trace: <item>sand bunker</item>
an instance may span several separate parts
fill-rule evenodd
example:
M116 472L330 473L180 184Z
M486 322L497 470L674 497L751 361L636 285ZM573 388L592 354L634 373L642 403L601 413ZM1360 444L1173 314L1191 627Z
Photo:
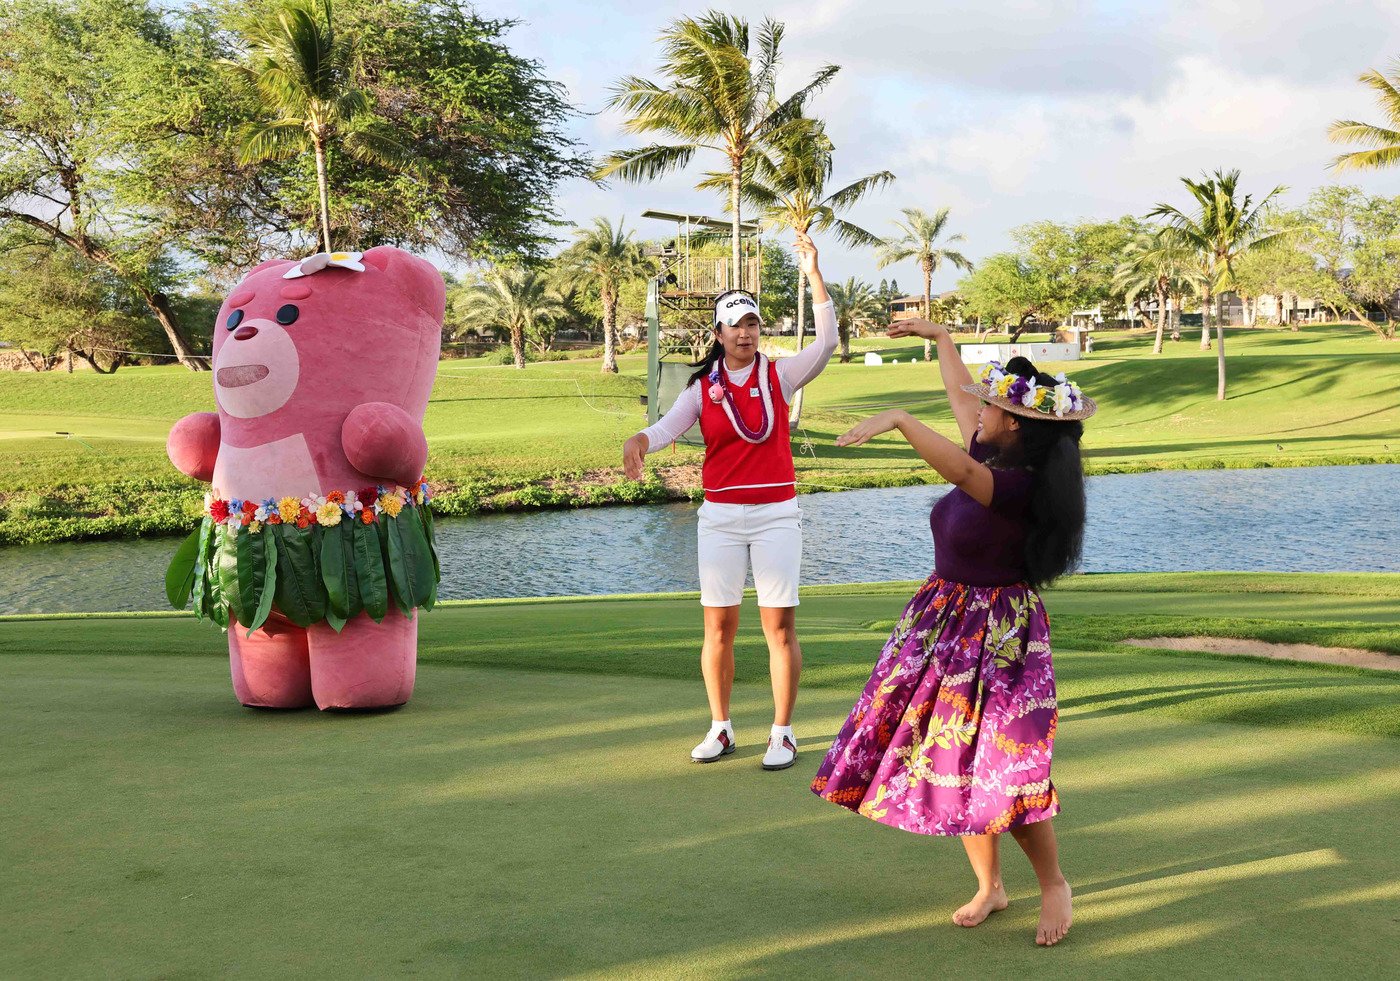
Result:
M1259 640L1199 636L1195 637L1161 637L1141 639L1124 639L1123 643L1141 647L1263 657L1334 664L1400 671L1400 656L1360 649L1291 643L1273 643Z

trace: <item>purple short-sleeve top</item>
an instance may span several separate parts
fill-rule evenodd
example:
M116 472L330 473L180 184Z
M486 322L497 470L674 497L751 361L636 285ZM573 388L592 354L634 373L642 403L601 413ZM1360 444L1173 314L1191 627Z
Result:
M1009 585L1023 581L1026 575L1024 552L1028 521L1027 513L1033 485L1033 475L1029 470L992 467L993 499L989 506L982 505L961 489L955 487L936 503L930 516L935 552L935 572L941 579L980 587ZM976 460L983 461L991 454L991 449L977 442L975 436L968 453Z

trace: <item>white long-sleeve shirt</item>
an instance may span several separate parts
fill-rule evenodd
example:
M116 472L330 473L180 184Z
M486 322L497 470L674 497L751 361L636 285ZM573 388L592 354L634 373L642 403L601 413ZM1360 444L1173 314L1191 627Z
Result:
M815 341L793 355L774 360L785 402L790 403L796 392L819 375L836 349L838 338L834 302L829 301L814 307ZM680 394L673 405L657 423L643 430L648 440L647 454L658 452L679 438L698 422L702 409L702 386L706 382L702 379L687 386ZM738 387L747 384L757 358L747 366L738 370L726 370L729 379Z

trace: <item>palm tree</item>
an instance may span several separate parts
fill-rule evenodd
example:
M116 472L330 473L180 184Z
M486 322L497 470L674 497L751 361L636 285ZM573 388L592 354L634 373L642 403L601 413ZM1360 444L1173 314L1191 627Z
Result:
M272 120L244 124L239 133L241 164L291 157L312 148L316 164L322 248L332 252L329 209L328 149L338 144L355 159L403 170L413 169L406 150L394 139L391 130L373 117L373 103L367 92L354 85L356 58L353 42L335 32L330 0L286 0L274 17L250 18L241 29L249 47L246 63L227 61L221 63L251 84Z
M839 241L851 247L873 247L882 243L876 235L840 217L840 213L848 209L867 194L895 179L890 171L882 171L863 177L827 195L826 184L832 173L833 146L821 121L801 116L780 128L769 142L767 153L754 156L750 176L743 184L742 197L758 208L763 223L772 228L787 228L797 233L832 230ZM805 343L806 279L799 266L797 283L796 334L799 351ZM726 174L711 174L700 187L714 189L727 179ZM800 418L804 390L798 390L790 413L794 421Z
M651 180L687 166L698 151L708 149L723 153L728 163L732 240L733 286L741 286L741 188L746 162L780 127L798 117L806 100L835 76L840 67L827 64L804 87L781 101L774 96L784 26L766 18L759 30L752 59L748 21L712 10L698 18L680 18L661 34L665 53L662 70L668 86L630 75L618 81L608 106L628 112L625 128L632 133L666 133L680 142L666 144L658 143L610 154L594 174L598 180L614 174L630 182Z
M1378 169L1400 164L1400 59L1395 59L1390 66L1389 77L1374 69L1366 71L1357 79L1376 91L1383 112L1387 118L1387 126L1379 126L1351 120L1339 120L1332 123L1328 130L1328 138L1337 143L1357 143L1369 145L1371 149L1359 150L1338 156L1333 163L1333 171Z
M1198 283L1199 275L1193 262L1195 256L1176 236L1157 230L1138 234L1124 250L1124 257L1113 273L1113 288L1124 296L1125 305L1131 308L1138 306L1139 298L1145 294L1152 294L1158 303L1153 354L1162 354L1165 327L1169 309L1185 288Z
M1190 215L1168 204L1158 204L1147 217L1165 219L1170 223L1165 231L1200 258L1203 330L1208 330L1212 296L1232 286L1235 260L1246 252L1269 244L1292 233L1289 229L1267 230L1266 223L1269 202L1287 189L1278 185L1254 206L1252 195L1244 195L1242 201L1237 199L1240 170L1226 171L1216 170L1212 176L1200 181L1182 178L1182 182L1195 200L1195 211ZM1218 319L1216 333L1218 372L1217 399L1226 399L1226 373L1223 324Z
M951 327L957 324L964 301L957 293L949 293L938 297L933 298L931 304L931 321Z
M616 347L616 322L618 302L621 290L628 282L647 275L652 265L643 255L640 245L632 239L632 232L625 232L621 221L615 230L606 217L596 217L591 228L577 230L575 243L558 256L557 267L560 277L571 285L583 286L597 290L603 311L604 355L602 372L617 374Z
M832 231L840 242L851 247L874 247L883 243L879 237L839 216L864 196L894 180L892 172L882 171L863 177L827 195L826 184L831 175L833 146L821 121L802 116L781 128L769 143L770 153L754 157L751 176L744 182L742 197L758 208L763 223L771 228L787 228L796 233ZM806 276L799 267L797 319L799 348L804 337ZM711 174L700 187L714 189L727 175Z
M901 234L899 238L886 240L877 251L878 268L909 260L917 261L924 275L924 314L926 318L931 314L933 276L946 262L963 271L972 270L972 263L961 253L937 244L946 227L950 209L945 207L931 214L916 208L901 209L906 221L893 223ZM947 237L944 242L962 242L965 238L959 233ZM932 360L931 342L925 340L925 360Z
M878 316L883 307L875 290L869 283L850 277L843 283L833 283L828 288L834 302L841 347L840 361L847 364L850 360L849 341L852 329L858 321Z
M565 303L550 285L548 277L540 270L518 267L494 269L486 275L484 281L461 293L456 312L464 321L475 326L500 329L509 332L514 364L517 369L525 368L525 341L542 321L563 315Z

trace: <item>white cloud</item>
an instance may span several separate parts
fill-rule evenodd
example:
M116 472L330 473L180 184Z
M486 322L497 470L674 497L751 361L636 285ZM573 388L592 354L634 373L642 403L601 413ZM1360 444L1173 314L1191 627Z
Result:
M1186 2L1012 2L963 8L863 0L796 1L743 7L751 23L771 15L787 23L783 89L789 91L827 61L842 65L842 73L813 104L838 146L836 181L883 169L895 171L896 184L856 208L850 218L877 232L888 232L901 207L952 207L951 229L965 233L967 254L975 258L1006 248L1011 227L1037 219L1111 218L1145 212L1160 200L1182 202L1178 179L1218 167L1242 169L1245 189L1260 195L1279 183L1291 185L1294 202L1332 178L1326 166L1339 149L1325 140L1326 124L1338 117L1379 118L1379 109L1355 75L1388 62L1400 29L1400 6L1363 0L1322 6L1307 0L1239 0L1228 6L1197 0ZM512 43L543 62L550 75L564 80L587 113L602 109L609 85L624 74L654 75L659 54L654 38L667 21L696 8L665 2L637 11L614 0L583 8L558 0L531 0L509 12L528 21L512 34ZM719 214L720 202L694 190L695 169L644 187L616 183L604 191L575 181L560 194L560 211L582 222L596 214L623 215L649 235L665 228L636 218L647 206ZM575 135L598 153L636 144L614 113L581 117ZM831 243L824 264L832 277L882 278L869 251L851 252ZM1400 194L1400 171L1347 179L1375 193ZM912 284L919 276L911 265L892 272ZM945 273L936 285L946 289L956 277Z

